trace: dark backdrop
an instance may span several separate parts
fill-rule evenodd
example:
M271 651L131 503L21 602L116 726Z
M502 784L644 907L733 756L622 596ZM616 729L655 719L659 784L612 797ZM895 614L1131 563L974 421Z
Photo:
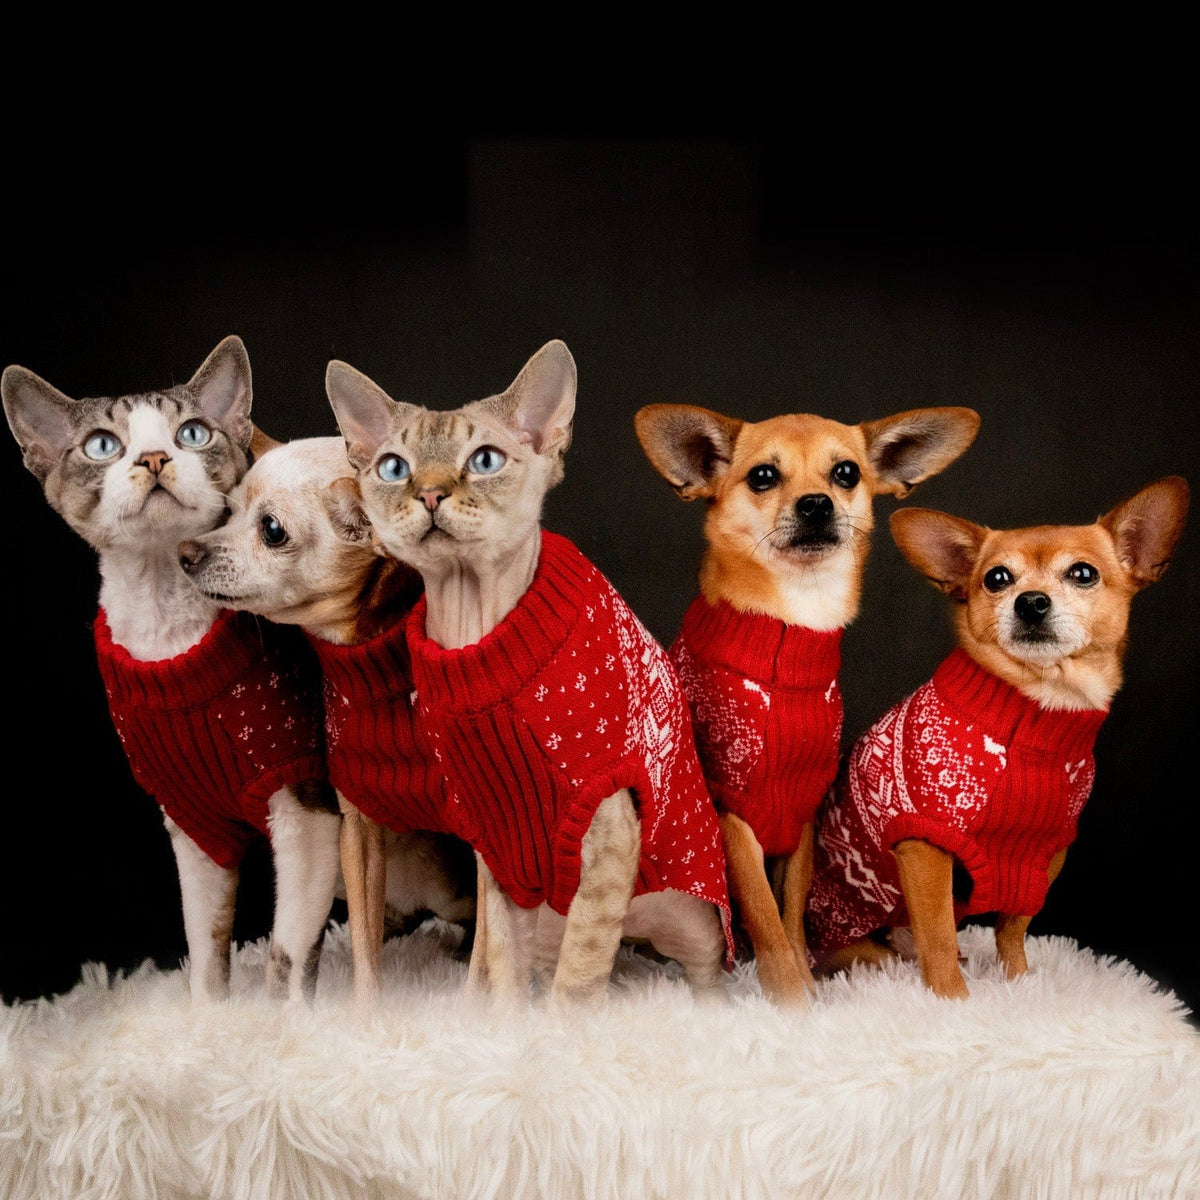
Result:
M640 453L632 414L648 401L690 401L753 420L797 409L851 422L921 405L971 405L983 415L980 437L961 460L912 499L996 526L1090 521L1144 483L1173 472L1200 483L1196 447L1197 368L1195 194L1170 137L1091 123L1010 127L1003 115L965 140L877 122L871 139L811 124L786 132L614 138L346 136L283 141L265 121L178 158L104 136L22 145L7 175L0 364L23 363L71 395L109 394L184 381L225 334L241 334L254 367L256 420L277 438L336 433L321 381L329 357L347 359L400 399L447 408L501 389L544 341L563 337L576 357L581 385L565 483L550 496L545 521L589 552L660 640L671 640L695 588L703 511L678 502ZM127 971L147 959L174 966L185 952L172 857L154 806L134 788L108 719L89 639L98 583L92 554L47 506L9 438L3 463L8 701L2 733L9 770L0 880L8 931L0 958L0 991L8 1001L68 990L89 960ZM1073 852L1032 933L1062 935L1134 963L1197 1007L1200 989L1192 929L1195 846L1188 750L1195 732L1197 538L1190 529L1165 580L1136 599L1126 679L1097 745L1098 779ZM927 677L952 643L946 603L899 557L886 528L895 501L881 499L861 614L843 643L848 738ZM270 866L261 853L247 861L236 933L263 937L270 924Z

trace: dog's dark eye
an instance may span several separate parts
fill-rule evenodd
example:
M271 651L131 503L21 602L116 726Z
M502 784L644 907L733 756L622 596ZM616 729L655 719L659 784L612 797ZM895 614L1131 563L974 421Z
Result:
M262 517L260 525L262 539L267 546L276 547L287 541L288 535L282 524L271 513Z
M780 481L780 473L774 465L763 463L751 468L746 478L747 485L754 491L761 492L774 488Z
M835 464L831 472L831 479L839 486L848 490L854 488L860 480L860 469L856 463L850 460L844 460Z
M1082 561L1074 564L1067 570L1067 577L1079 587L1090 587L1097 583L1100 577L1097 569L1090 564Z
M1004 566L996 566L987 571L983 579L983 585L989 592L998 592L1010 586L1014 581L1014 577L1008 568Z

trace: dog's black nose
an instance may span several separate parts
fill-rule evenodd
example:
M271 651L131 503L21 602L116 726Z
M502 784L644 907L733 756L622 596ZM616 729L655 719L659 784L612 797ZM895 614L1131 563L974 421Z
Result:
M833 503L829 495L822 493L802 495L796 502L796 512L803 519L811 521L822 521L827 520L833 515Z
M192 574L208 556L206 548L196 541L185 541L178 546L177 551L180 565L185 573Z
M1044 620L1051 607L1051 598L1043 592L1037 591L1030 591L1019 594L1013 604L1017 615L1022 621L1030 625L1038 625Z

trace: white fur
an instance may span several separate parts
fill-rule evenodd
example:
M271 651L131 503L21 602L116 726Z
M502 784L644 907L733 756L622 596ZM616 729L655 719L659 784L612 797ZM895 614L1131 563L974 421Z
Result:
M189 983L196 1004L224 999L228 992L227 954L232 932L232 918L239 876L237 871L219 866L164 813L164 820L175 855L180 886L185 935L189 953ZM216 931L225 928L224 936Z
M275 905L272 938L273 947L287 955L290 963L287 979L287 997L293 1000L302 999L305 963L327 921L339 875L341 818L339 813L302 808L288 789L281 789L269 799L269 821L275 877Z
M175 449L173 429L162 413L151 407L133 407L129 421L129 441L119 462L107 471L92 528L105 530L105 542L99 546L100 603L107 613L114 640L139 660L156 660L178 655L197 643L211 626L219 608L193 588L180 570L176 550L180 541L209 530L224 509L224 497L213 488L198 457ZM162 486L155 491L155 476L135 463L146 453L158 450L173 454L158 478Z
M598 1011L493 1010L459 1000L465 967L447 954L448 928L434 925L386 946L383 1002L368 1023L354 1019L349 948L343 926L328 939L315 1005L274 1007L263 998L266 942L237 952L229 1004L191 1009L182 973L145 968L125 979L90 965L73 993L55 1000L0 1009L0 1195L18 1200L292 1200L306 1198L525 1200L1002 1200L1182 1200L1200 1195L1200 1039L1173 996L1122 962L1097 957L1064 938L1030 939L1031 974L1008 983L993 960L990 931L974 926L960 935L973 997L960 1005L936 1000L908 962L821 982L811 1011L789 1015L764 1001L749 965L733 976L729 1006L698 1006L675 970L622 950L607 1001Z
M771 614L789 624L802 626L819 631L830 631L843 628L857 610L860 589L853 548L845 543L836 550L809 566L797 562L794 554L789 557L775 551L777 557L783 561L775 578L779 603Z

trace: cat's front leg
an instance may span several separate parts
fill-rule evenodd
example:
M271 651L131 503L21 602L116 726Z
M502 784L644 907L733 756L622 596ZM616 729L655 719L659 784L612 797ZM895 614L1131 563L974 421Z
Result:
M503 1003L521 1003L529 1000L538 908L525 909L516 904L500 887L481 856L477 856L478 874L478 892L476 940L468 973L468 989L477 994L483 987L495 999Z
M553 1007L576 1001L593 1002L603 994L612 970L636 882L641 850L641 825L628 789L622 789L601 802L582 841L580 883L569 907L550 999Z
M290 1000L311 999L315 992L320 952L337 882L340 857L341 817L331 788L316 781L306 781L277 791L269 801L269 821L276 885L275 909L268 966L268 989L273 996Z
M227 999L229 993L230 955L238 881L238 870L220 867L164 813L164 820L176 859L189 961L189 986L193 1002L198 1003Z

